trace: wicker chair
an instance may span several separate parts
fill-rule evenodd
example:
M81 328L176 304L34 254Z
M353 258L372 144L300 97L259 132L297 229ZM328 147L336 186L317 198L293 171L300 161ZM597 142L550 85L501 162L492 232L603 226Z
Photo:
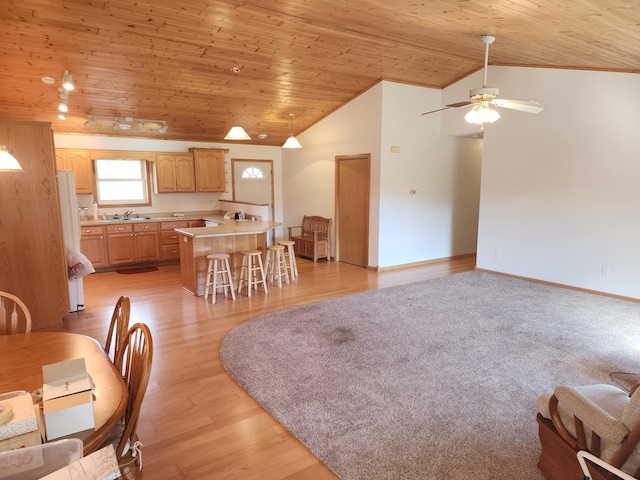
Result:
M7 335L19 333L29 333L31 330L31 316L29 310L22 300L11 293L0 291L0 335Z
M114 363L121 349L129 328L130 308L130 302L129 298L125 296L121 296L118 300L113 311L107 337L104 346L104 350Z

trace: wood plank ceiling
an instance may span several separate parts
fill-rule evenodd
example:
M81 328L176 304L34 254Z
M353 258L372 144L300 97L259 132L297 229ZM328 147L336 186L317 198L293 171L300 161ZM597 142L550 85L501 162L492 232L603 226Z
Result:
M383 79L441 89L481 68L484 58L483 33L498 37L491 49L490 64L640 72L640 1L634 0L426 0L409 2L377 0L4 0L0 46L3 77L0 93L0 115L3 119L49 121L56 132L129 136L198 141L221 141L236 119L252 137L251 144L282 145L290 132L289 115L294 113L293 130L296 135ZM169 128L163 135L151 123L144 134L134 127L127 132L112 130L113 122L98 121L91 131L83 127L90 114L166 121ZM69 96L68 120L57 120L58 89L65 68L72 73L77 87ZM45 75L56 79L52 86L40 81ZM230 72L235 65L241 69L237 76Z

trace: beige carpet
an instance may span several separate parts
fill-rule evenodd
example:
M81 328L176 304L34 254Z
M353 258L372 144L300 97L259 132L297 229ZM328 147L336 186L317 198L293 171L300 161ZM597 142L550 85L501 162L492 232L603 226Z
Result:
M223 342L220 355L231 376L336 473L343 479L533 480L542 478L536 466L539 449L535 419L535 397L561 384L612 383L611 372L640 372L640 304L481 272L469 272L440 279L369 292L283 310L251 320L232 331Z

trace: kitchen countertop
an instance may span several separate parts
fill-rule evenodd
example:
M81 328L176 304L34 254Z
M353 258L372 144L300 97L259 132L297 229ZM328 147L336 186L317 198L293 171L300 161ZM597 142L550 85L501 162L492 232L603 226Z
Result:
M177 233L190 237L196 238L202 238L222 236L244 235L264 233L269 230L277 227L282 224L278 222L257 220L256 221L248 220L227 220L219 217L213 220L222 222L218 226L210 227L178 228L174 229Z
M80 222L80 226L92 226L126 223L138 223L161 222L173 221L177 222L181 221L198 220L212 221L222 223L235 220L230 220L224 219L224 215L220 214L206 213L186 213L181 216L168 215L164 216L149 216L145 215L127 220L122 218L118 219L112 219L106 220L102 219L94 220L84 220Z

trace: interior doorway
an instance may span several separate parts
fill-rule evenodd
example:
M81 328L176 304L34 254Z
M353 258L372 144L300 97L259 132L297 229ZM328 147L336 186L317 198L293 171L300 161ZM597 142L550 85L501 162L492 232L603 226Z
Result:
M368 264L369 244L370 177L370 154L358 154L360 155L342 156L336 156L336 226L336 249L335 254L336 260L367 268Z

